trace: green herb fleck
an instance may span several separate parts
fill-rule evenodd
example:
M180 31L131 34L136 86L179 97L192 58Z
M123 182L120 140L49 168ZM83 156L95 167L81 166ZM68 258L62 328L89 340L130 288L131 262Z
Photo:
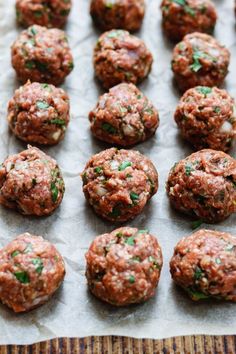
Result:
M114 207L111 213L109 213L109 216L112 217L116 218L120 216L121 214L121 212L119 208L118 207Z
M132 199L133 204L137 204L139 199L139 195L137 193L133 192L131 192L130 195L131 201Z
M191 298L196 301L203 299L207 299L211 296L209 296L199 291L196 291L190 288L187 288L186 290Z
M103 123L102 125L102 129L112 135L115 134L116 134L116 130L111 124L107 123Z
M199 86L201 87L197 87L197 91L205 96L205 97L212 92L212 88L204 86Z
M135 262L140 263L141 261L140 257L138 256L134 256L131 258L132 262Z
M48 108L50 106L47 102L43 101L37 101L36 104L37 108L44 110Z
M159 264L156 259L157 258L152 257L154 256L150 256L149 255L148 260L153 263L153 268L160 269L161 268Z
M42 11L34 11L34 16L37 18L41 18L42 16Z
M100 167L95 167L94 169L95 173L101 174L100 173L102 172L102 168Z
M26 284L30 282L29 276L28 276L27 272L23 271L16 271L18 272L14 272L14 274L18 281L24 284Z
M18 250L16 250L12 252L11 255L12 258L16 257L19 253L20 255L20 251Z
M37 32L34 26L33 25L30 29L31 34L35 36L37 33Z
M110 31L112 32L108 33L107 37L110 38L117 38L124 32L121 30L116 30L114 31Z
M35 267L35 271L39 274L41 274L44 267L43 262L41 258L36 258L32 259L33 266L34 264L36 268Z
M186 165L185 166L185 174L188 176L190 176L191 172L195 169L192 168L192 164L188 164Z
M221 264L221 259L217 257L215 260L216 265L217 264Z
M130 274L129 281L131 284L135 283L135 278L132 274L131 276Z
M58 197L59 191L55 183L53 182L51 182L51 191L52 201L55 203L56 202Z
M215 106L213 110L215 113L219 114L221 112L221 108L217 106Z
M197 220L193 222L192 223L191 227L193 230L196 229L202 225L203 221L199 219L200 220Z
M200 267L199 269L198 265L195 269L194 275L194 279L197 280L201 279L203 277L203 273L201 269Z
M25 67L30 70L34 68L35 66L35 62L33 61L26 61L25 63Z
M65 120L60 119L56 118L49 121L50 124L54 124L62 126L65 126L66 124Z
M132 166L132 163L129 161L126 161L122 162L119 166L118 170L121 171L125 170L126 168Z
M127 238L126 237L125 243L131 246L134 246L135 242L134 243L135 236L131 236Z
M74 66L74 63L73 62L69 62L68 66L70 70L73 70Z
M36 178L32 178L32 184L34 187L37 183Z
M138 234L144 234L149 233L149 230L147 229L142 229L144 230L140 230L139 229Z

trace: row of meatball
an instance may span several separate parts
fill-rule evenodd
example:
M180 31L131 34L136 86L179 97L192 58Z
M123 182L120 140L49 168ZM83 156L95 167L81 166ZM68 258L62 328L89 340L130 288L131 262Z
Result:
M159 115L157 110L147 97L133 84L122 83L115 86L99 98L98 102L89 115L93 135L99 139L113 145L130 146L146 140L154 134L159 124ZM234 143L236 134L236 119L234 99L224 90L214 87L198 86L187 91L181 99L176 109L174 117L183 137L196 149L210 148L227 152ZM69 98L65 91L52 85L28 82L17 90L8 105L8 122L13 133L19 138L27 143L49 145L56 144L64 137L70 118L70 109Z
M33 81L53 84L58 85L62 83L66 76L70 73L73 68L73 60L70 48L64 31L56 29L49 29L40 26L34 25L23 31L12 45L12 64L20 81L25 82L29 79ZM94 50L94 62L95 74L104 87L107 89L122 82L129 82L136 84L142 81L150 72L153 60L152 55L142 40L123 30L111 30L101 35L98 40ZM198 85L203 86L220 86L228 72L230 57L230 52L214 38L206 34L195 32L184 37L182 41L176 45L173 52L172 69L174 73L175 79L181 91Z
M81 175L83 182L83 190L85 197L96 213L104 219L114 222L124 222L132 219L142 212L148 201L158 192L158 173L152 162L148 158L137 151L131 150L120 150L112 148L103 151L91 157ZM236 212L236 160L223 152L209 149L205 149L192 154L174 165L169 174L166 186L167 193L171 203L178 211L210 223L220 222ZM61 204L65 189L63 178L56 161L35 147L30 147L18 154L10 156L4 161L0 168L0 204L16 210L25 215L34 215L38 216L49 215Z
M115 306L123 306L143 302L154 296L159 280L163 263L162 250L156 238L150 234L148 230L140 230L136 228L124 227L96 237L92 243L86 255L87 266L86 273L89 288L96 297ZM31 310L48 301L61 284L65 275L65 264L61 255L52 244L41 237L26 233L19 236L0 251L0 301L17 312L25 312ZM228 233L209 230L201 230L180 240L176 246L170 264L170 271L175 282L186 291L193 300L198 300L214 298L221 300L236 301L235 289L236 285L236 237Z
M163 0L161 4L164 31L169 38L173 41L179 41L187 34L195 32L212 33L214 29L217 19L217 12L214 3L210 0ZM131 32L136 31L141 27L143 18L145 13L145 0L90 0L90 14L95 24L103 31L114 29L123 29ZM59 0L55 1L49 0L45 1L41 0L35 2L32 0L16 0L16 13L18 23L26 27L36 24L48 27L64 27L71 8L71 0Z

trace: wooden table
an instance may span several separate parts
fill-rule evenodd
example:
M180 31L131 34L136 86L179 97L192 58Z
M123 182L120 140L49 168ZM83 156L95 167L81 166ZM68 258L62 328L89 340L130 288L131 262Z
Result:
M106 337L90 337L79 339L69 339L65 338L61 339L56 339L28 346L0 346L0 354L62 354L66 353L79 354L85 353L92 354L152 354L152 353L159 354L211 354L236 354L236 336L193 336L179 337L162 340L139 339L111 336Z

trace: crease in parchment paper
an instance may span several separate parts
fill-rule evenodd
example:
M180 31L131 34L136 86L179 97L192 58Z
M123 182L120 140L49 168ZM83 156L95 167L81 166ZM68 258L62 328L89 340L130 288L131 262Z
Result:
M56 158L63 171L66 185L66 193L60 208L51 216L46 218L33 218L25 217L13 211L0 207L0 247L4 246L17 235L25 231L42 235L56 246L65 258L67 272L64 283L47 304L29 313L17 315L0 304L0 344L28 344L56 337L82 337L92 335L121 335L145 338L162 338L181 335L204 334L221 335L236 334L236 304L221 302L194 303L179 289L171 281L168 264L173 252L173 248L180 238L191 233L191 220L171 209L165 192L165 183L169 170L175 162L191 153L191 148L180 138L173 118L173 114L180 96L172 84L172 76L170 64L173 45L162 35L161 24L160 0L147 0L147 10L142 29L136 35L144 39L154 56L153 69L148 79L143 82L140 88L153 102L160 112L160 125L155 136L147 142L137 145L136 149L150 157L156 166L159 173L159 191L148 204L141 215L126 224L147 229L158 238L163 250L164 264L156 296L146 303L118 309L99 301L88 292L84 275L85 265L85 252L96 235L110 231L117 226L106 222L97 217L85 201L82 191L80 174L91 155L110 146L94 139L89 132L88 112L95 106L98 96L104 92L94 78L92 62L93 48L100 33L92 24L89 14L89 0L73 0L73 9L66 29L73 52L75 63L75 68L62 87L67 90L71 100L71 121L64 141L56 146L42 149L47 153ZM14 0L0 1L0 73L1 77L0 100L0 162L8 155L24 150L26 145L18 140L9 132L6 119L7 102L19 84L10 63L10 45L20 32L15 23ZM215 36L231 50L231 61L230 70L225 86L232 96L236 97L235 75L236 71L235 23L233 7L233 0L217 1L216 4L219 16ZM236 214L218 225L201 225L205 227L235 233ZM235 149L229 153L236 158Z

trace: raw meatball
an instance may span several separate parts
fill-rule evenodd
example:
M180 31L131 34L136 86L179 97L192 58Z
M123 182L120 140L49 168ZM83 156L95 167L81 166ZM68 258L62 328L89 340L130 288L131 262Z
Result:
M16 0L16 10L17 20L20 25L27 27L35 24L47 27L56 27L60 28L64 26L67 20L67 18L70 12L71 6L71 0Z
M45 240L40 236L34 236L28 233L24 233L11 242L0 251L0 300L5 304L16 312L25 312L37 307L48 301L61 284L65 275L65 268L63 258L53 245L49 242Z
M82 174L83 184L83 190L86 198L97 214L108 220L123 222L131 219L141 213L147 202L157 191L158 187L158 174L152 162L145 156L136 151L130 150L119 150L115 148L111 148L103 151L91 157L86 166Z
M67 38L64 31L57 29L49 29L36 25L30 27L26 30L22 31L18 38L13 44L11 49L12 55L12 65L15 70L20 81L24 83L28 80L45 83L43 82L59 85L63 82L65 78L73 69L73 60L70 48L69 47Z
M103 30L120 29L124 29L130 31L134 31L138 30L141 26L145 11L145 4L144 0L91 0L90 13L95 23L99 28Z
M176 82L180 90L184 91L192 87L198 86L220 86L223 82L228 72L228 68L230 59L230 52L216 40L216 39L209 35L201 33L191 33L193 34L186 35L180 43L175 46L173 53L172 68Z
M175 113L175 120L180 130L183 137L197 149L201 149L207 147L217 150L227 151L231 147L236 135L236 113L234 100L225 90L221 90L215 87L213 88L198 86L187 91L181 99Z
M160 276L163 261L161 249L155 237L149 234L148 230L139 230L136 228L124 227L114 230L113 232L101 235L95 238L90 247L86 255L87 265L86 274L89 287L92 293L100 299L117 306L123 306L135 303L139 303L147 300L154 295Z
M1 204L9 208L18 210L21 214L29 215L42 216L51 214L61 203L64 193L64 182L59 168L55 160L50 157L37 148L33 147L29 147L28 149L18 154L10 156L6 159L0 167L0 204Z
M122 30L111 30L101 35L94 49L94 64L96 76L101 82L103 86L107 89L122 82L130 82L136 84L142 81L150 72L153 60L152 55L142 40L129 34L129 32Z
M167 183L167 192L173 206L180 211L197 217L204 221L211 223L218 222L227 218L231 214L236 212L236 160L223 152L208 149L204 149L191 155L174 165L170 172Z
M163 22L163 27L164 31L169 38L173 41L179 41L187 34L194 32L199 32L212 33L214 29L217 19L217 15L214 3L210 0L163 0L161 5Z
M159 124L159 116L157 111L151 102L133 84L122 83L110 89L109 93L107 93L101 96L94 110L90 112L89 117L91 124L91 132L99 139L108 142L108 143L126 146L132 145L146 140L154 134Z
M16 90L15 94L8 104L8 120L10 128L17 137L24 141L31 143L52 145L57 143L64 138L66 128L69 122L69 98L64 90L48 84L32 83L28 82L28 83Z
M225 300L236 301L236 295L235 291L236 285L236 237L228 233L210 230L200 230L189 236L182 239L177 245L170 263L170 270L174 281L186 291L193 300L200 300L210 298L215 298Z

